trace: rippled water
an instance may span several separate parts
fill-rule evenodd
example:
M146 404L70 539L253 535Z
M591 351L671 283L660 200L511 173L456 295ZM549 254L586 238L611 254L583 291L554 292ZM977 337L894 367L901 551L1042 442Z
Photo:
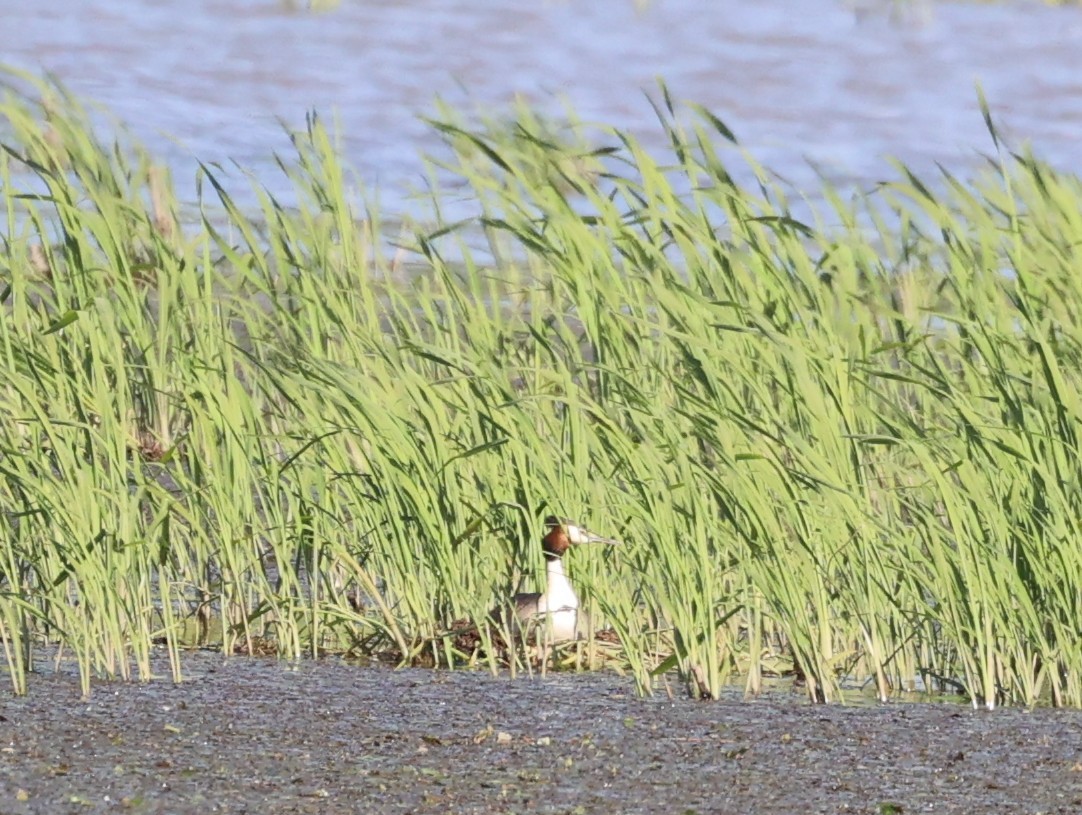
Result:
M980 713L956 705L807 706L802 696L779 691L747 704L729 696L716 704L669 698L636 699L626 677L565 674L511 681L475 673L357 668L330 660L295 664L186 653L187 683L97 684L89 700L79 701L78 681L69 674L33 676L25 699L0 695L0 811L14 815L49 813L403 813L808 813L1077 813L1082 810L1082 715L1078 711L1014 710Z
M801 187L815 183L809 160L834 179L870 181L887 171L881 156L892 154L927 170L936 160L962 170L991 145L978 112L974 85L980 82L1010 137L1032 140L1039 154L1066 169L1077 167L1082 149L1082 9L1029 4L894 2L908 11L895 15L875 5L860 10L837 0L658 0L641 9L631 0L514 3L503 0L400 0L394 3L345 0L330 13L298 12L275 0L0 0L0 62L55 74L77 92L103 102L176 167L180 179L190 175L193 155L207 161L236 160L267 177L271 151L289 151L278 120L299 128L310 108L340 120L347 157L393 209L400 193L420 179L419 152L432 149L438 141L417 115L431 111L434 97L501 107L520 94L547 111L560 112L560 98L569 99L584 119L626 127L657 143L653 113L643 94L664 76L676 97L704 103L722 117L757 158Z

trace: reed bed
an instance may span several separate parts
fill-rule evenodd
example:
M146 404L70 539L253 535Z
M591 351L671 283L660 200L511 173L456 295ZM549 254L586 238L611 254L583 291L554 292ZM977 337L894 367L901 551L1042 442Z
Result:
M0 106L0 185L5 222L0 270L0 635L12 688L21 693L43 642L77 658L86 692L93 676L152 678L152 655L165 648L175 681L183 677L183 649L200 644L293 658L333 651L435 666L505 666L494 632L481 625L473 651L460 644L463 621L480 621L516 587L535 585L543 570L536 541L547 512L575 516L626 546L575 552L569 567L595 623L620 634L604 663L631 673L643 693L674 676L693 696L716 697L732 681L755 693L769 674L797 674L813 701L837 701L854 689L964 693L973 703L1082 706L1079 414L1082 409L1082 281L1074 265L1082 218L1080 182L997 142L981 177L922 179L896 164L892 181L858 196L824 186L800 202L742 153L722 121L694 105L679 111L662 88L658 120L671 147L659 156L622 131L556 127L521 109L509 120L467 124L447 110L434 122L448 148L432 165L432 211L453 196L475 208L468 221L386 229L317 119L293 136L295 155L278 159L298 202L287 207L256 180L238 196L221 170L204 166L195 180L195 217L182 218L170 175L123 135L102 139L83 106L52 84L36 83L32 94L8 92ZM600 661L592 640L558 652L564 663L590 667ZM525 654L509 657L512 669L531 668Z

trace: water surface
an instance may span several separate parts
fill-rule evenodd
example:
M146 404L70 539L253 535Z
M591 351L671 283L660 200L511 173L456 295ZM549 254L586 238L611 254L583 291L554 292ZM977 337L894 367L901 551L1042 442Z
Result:
M895 155L925 171L940 161L960 173L974 164L975 151L992 149L977 107L975 83L981 83L1005 129L1017 144L1031 139L1040 154L1066 170L1082 164L1082 9L1033 3L866 3L861 9L835 0L658 0L641 8L630 0L592 0L588 3L439 0L404 0L393 3L343 0L333 12L312 13L270 0L56 0L46 3L0 0L0 61L35 71L51 71L78 93L102 101L178 169L183 191L195 156L207 161L237 160L274 186L271 152L290 150L279 123L301 128L308 110L340 122L346 156L392 212L403 206L402 195L421 181L419 153L436 148L439 140L417 117L433 110L433 98L503 109L519 96L558 116L564 98L587 120L628 128L660 148L660 136L644 94L663 76L677 98L695 100L719 114L758 159L802 188L816 186L811 162L836 181L872 182L888 172L882 156Z
M176 687L162 680L148 685L97 684L89 700L80 700L76 677L64 674L31 677L29 696L15 699L0 690L0 811L17 815L43 813L312 813L345 812L386 813L830 813L1076 813L1082 810L1082 712L1049 710L978 712L957 705L895 704L847 708L809 706L799 694L776 693L752 703L730 696L717 703L635 697L630 679L601 674L510 680L476 673L360 668L332 660L291 664L202 653L185 655L190 681Z

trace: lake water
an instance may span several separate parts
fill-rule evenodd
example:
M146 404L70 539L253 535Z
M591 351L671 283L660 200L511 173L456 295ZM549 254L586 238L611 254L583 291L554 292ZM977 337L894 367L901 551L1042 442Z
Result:
M89 700L79 700L79 681L68 672L32 675L28 697L12 698L1 689L0 810L11 815L125 813L287 812L296 815L355 812L387 814L526 812L548 815L571 813L840 813L1076 813L1082 810L1082 715L1079 711L1003 709L990 714L951 704L809 706L802 695L780 690L746 703L735 692L712 704L665 696L636 699L629 679L607 674L551 674L544 679L493 677L477 673L362 668L330 660L287 663L194 652L183 655L188 680L182 685L97 683Z
M676 98L703 103L723 119L755 157L802 189L816 185L815 167L837 182L869 182L890 173L882 157L892 154L926 172L938 161L962 173L992 146L978 109L975 84L981 84L1003 129L1016 146L1030 140L1039 155L1069 171L1082 163L1082 9L1026 3L874 3L859 8L836 0L658 0L642 8L630 0L591 0L587 3L441 0L344 1L331 11L312 12L273 0L0 0L0 63L54 74L78 94L101 102L174 167L181 195L191 188L195 157L209 162L235 160L274 187L273 151L290 153L281 123L302 128L309 109L339 121L346 157L391 212L403 205L403 191L420 184L420 153L438 147L438 138L417 116L432 112L436 96L452 103L502 110L520 96L557 115L567 99L584 120L627 128L660 148L660 132L645 96L663 76Z

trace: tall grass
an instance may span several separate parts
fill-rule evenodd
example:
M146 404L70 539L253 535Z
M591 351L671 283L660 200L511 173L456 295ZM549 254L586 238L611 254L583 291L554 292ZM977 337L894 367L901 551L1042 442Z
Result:
M646 693L672 668L692 695L712 697L740 677L752 694L777 671L803 676L810 699L827 702L866 682L883 699L896 690L962 690L977 704L1082 704L1078 441L1082 292L1073 265L1082 207L1079 181L999 145L978 180L920 179L902 165L870 194L848 197L826 184L798 205L737 147L725 125L705 110L678 111L663 89L658 119L671 148L657 156L622 131L562 130L527 111L470 126L447 110L434 122L448 148L432 166L433 211L440 212L449 179L479 215L467 222L387 229L339 158L333 139L314 116L280 162L298 203L287 206L258 181L242 191L215 167L195 178L196 218L183 220L170 177L138 146L101 140L86 110L56 87L39 82L29 97L9 91L2 104L0 176L5 214L0 280L0 635L13 688L22 692L40 642L74 653L87 691L93 675L150 678L155 644L164 645L174 680L183 677L183 647L207 641L250 654L268 648L290 658L334 649L410 663L502 665L486 625L478 653L462 652L456 633L542 574L539 521L550 511L579 517L627 547L573 552L568 565L595 622L620 633L623 666Z

